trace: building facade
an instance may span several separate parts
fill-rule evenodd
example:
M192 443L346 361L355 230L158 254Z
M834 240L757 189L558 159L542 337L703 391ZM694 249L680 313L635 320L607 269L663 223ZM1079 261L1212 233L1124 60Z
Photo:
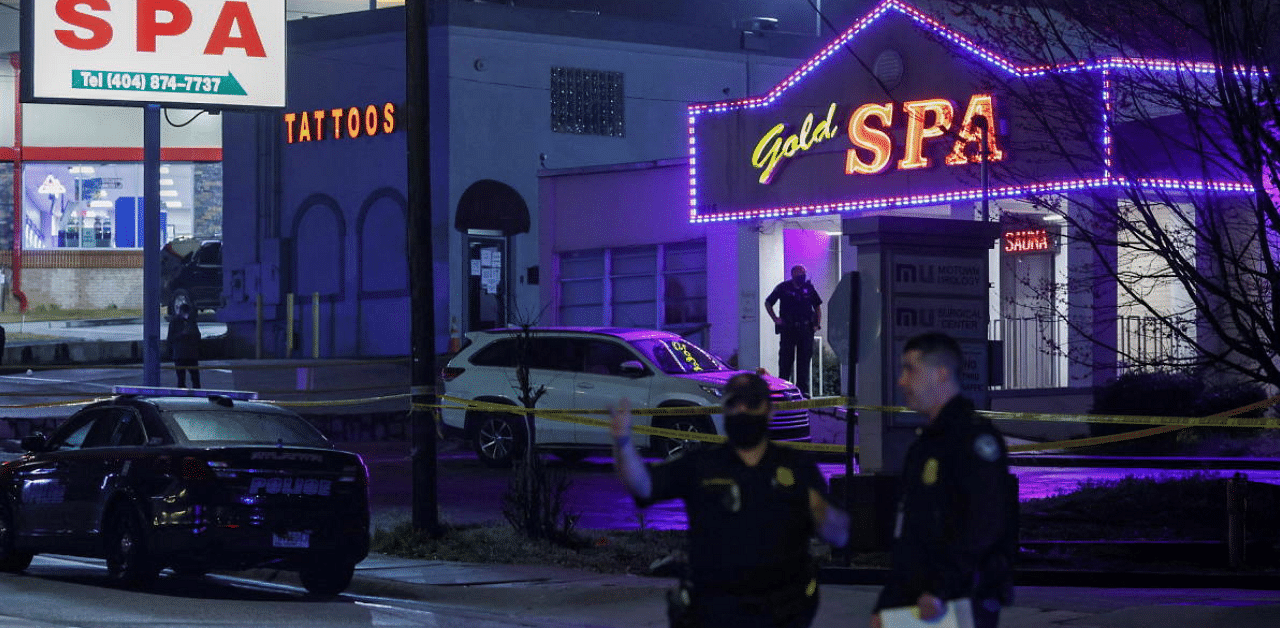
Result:
M1188 153L1166 152L1152 160L1151 138L1135 125L1119 123L1128 73L1212 74L1210 65L1102 57L1060 67L1019 61L907 2L887 0L866 9L831 39L731 25L695 29L596 14L469 2L441 3L429 33L431 173L405 172L403 12L395 9L292 22L288 112L224 115L226 204L251 209L225 216L229 332L245 354L302 355L312 346L322 358L405 355L409 341L405 189L408 177L430 175L438 350L444 351L468 331L520 323L651 327L678 330L742 367L776 368L778 347L761 301L795 264L804 264L827 305L820 361L837 360L857 319L860 400L897 404L893 382L901 342L913 332L940 327L962 338L972 377L965 384L997 409L1087 410L1091 388L1121 372L1126 343L1151 339L1131 289L1100 268L1145 269L1151 257L1127 257L1079 238L1084 215L1126 216L1133 208L1125 187L1161 190L1174 198L1208 194L1227 207L1251 189L1230 172L1204 169ZM1156 270L1145 274L1145 307L1158 314L1185 311L1188 297ZM1040 119L1049 108L1080 115L1086 130L1064 139L1045 134ZM852 270L860 273L859 309L853 312L839 284ZM1049 84L1074 86L1080 96L1036 101ZM844 378L819 375L815 393L836 393ZM1071 161L1044 147L1056 140L1086 158ZM912 429L911 419L886 417L883 429ZM1150 349L1152 355L1179 350L1166 342Z

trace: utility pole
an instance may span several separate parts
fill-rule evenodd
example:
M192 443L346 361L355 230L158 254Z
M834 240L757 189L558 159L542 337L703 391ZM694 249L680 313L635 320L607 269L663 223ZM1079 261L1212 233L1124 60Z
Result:
M430 179L429 90L427 36L429 19L428 0L405 0L406 38L407 179L409 276L411 308L411 407L412 521L415 529L434 535L439 532L438 508L437 445L435 414L436 395L435 334L431 192Z

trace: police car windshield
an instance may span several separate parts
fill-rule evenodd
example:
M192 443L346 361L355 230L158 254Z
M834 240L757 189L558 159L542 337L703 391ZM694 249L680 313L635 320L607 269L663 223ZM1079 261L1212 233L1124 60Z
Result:
M282 414L203 410L199 411L176 411L170 415L184 438L192 443L232 442L236 443L324 447L328 447L328 442L315 428L301 418Z
M629 342L630 344L652 360L663 372L670 374L681 374L723 371L731 369L719 359L705 350L690 342L683 340L657 339L643 339Z

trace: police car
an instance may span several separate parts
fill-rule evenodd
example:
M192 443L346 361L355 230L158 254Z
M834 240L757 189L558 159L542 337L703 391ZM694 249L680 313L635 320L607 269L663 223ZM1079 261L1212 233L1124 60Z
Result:
M17 572L26 569L37 552L105 558L110 579L130 586L146 586L166 567L181 575L199 576L213 569L241 569L262 566L298 571L303 586L314 596L333 596L348 587L356 565L369 551L369 514L366 466L357 454L337 451L321 433L295 413L256 400L256 392L117 387L113 399L94 403L76 413L47 438L40 434L22 439L25 454L0 466L0 571Z

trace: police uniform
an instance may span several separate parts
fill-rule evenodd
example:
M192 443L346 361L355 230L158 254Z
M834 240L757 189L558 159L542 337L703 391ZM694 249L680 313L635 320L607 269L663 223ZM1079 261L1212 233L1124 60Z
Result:
M691 599L691 626L773 627L808 627L817 606L817 581L808 545L816 530L809 500L809 488L826 495L826 483L812 458L800 451L769 444L761 461L755 467L746 466L731 447L721 445L698 450L665 462L648 465L653 487L650 499L636 501L642 507L664 499L683 498L688 516L689 591Z
M1000 606L1012 602L1012 565L1017 549L1017 491L1015 479L1009 474L1007 449L1002 438L990 421L975 414L972 402L959 394L950 400L908 449L902 480L902 496L897 516L890 577L874 609L914 605L921 594L926 592L943 599L972 598L976 627L995 626Z
M809 374L814 342L814 326L817 308L824 302L811 283L806 281L798 286L792 279L778 284L765 300L766 306L771 306L776 302L780 302L778 317L780 321L777 328L780 338L780 360L779 377L789 381L794 381L804 394L809 395Z

